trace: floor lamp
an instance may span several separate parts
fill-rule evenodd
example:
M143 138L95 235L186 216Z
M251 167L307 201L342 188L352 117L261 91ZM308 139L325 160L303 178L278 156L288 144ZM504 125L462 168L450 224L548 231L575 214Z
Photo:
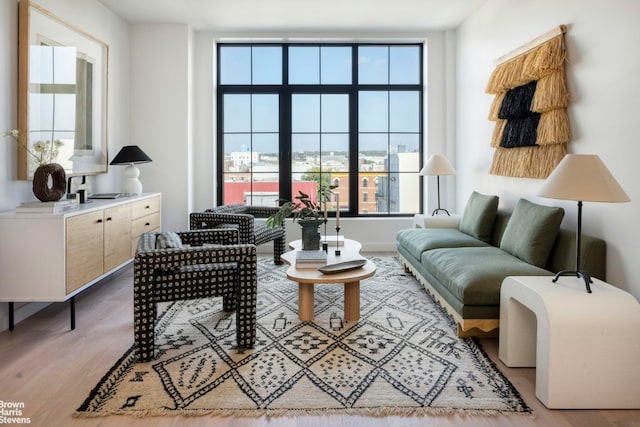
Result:
M553 279L554 283L562 275L573 275L584 280L587 292L591 293L590 283L592 283L589 273L580 269L582 208L583 201L592 202L628 202L630 199L597 155L588 155L570 154L565 156L545 181L538 193L539 196L547 198L578 201L578 217L576 239L576 271L559 271Z
M440 201L440 175L455 175L456 171L449 162L443 155L437 154L430 157L425 165L419 173L420 176L437 176L437 193L438 207L432 213L432 217L438 212L442 211L449 215L449 212L445 209L441 208Z

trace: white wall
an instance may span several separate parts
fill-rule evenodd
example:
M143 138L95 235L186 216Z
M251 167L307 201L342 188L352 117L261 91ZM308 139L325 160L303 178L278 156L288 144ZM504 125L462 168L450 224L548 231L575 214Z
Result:
M535 196L543 180L510 178L488 175L494 150L489 146L493 125L487 118L492 97L484 92L495 59L560 24L567 25L567 76L571 100L568 108L572 137L568 147L570 153L598 154L631 198L631 203L619 204L584 203L583 212L583 232L606 239L608 245L607 281L628 291L640 300L640 264L636 261L640 248L636 220L640 215L640 176L636 163L640 153L637 128L640 90L637 80L640 75L640 56L637 52L636 40L640 40L640 2L633 0L586 1L578 0L490 0L459 28L457 36L457 161L458 205L463 206L472 190L500 195L500 208L511 209L520 197L542 204L564 207L565 211L564 227L574 229L577 221L577 203L539 198Z
M123 144L129 140L129 26L96 0L38 0L38 4L68 22L106 42L110 47L109 70L109 95L108 117L109 159L113 158ZM2 0L0 4L0 94L0 133L17 127L18 2L10 0ZM34 199L30 181L17 181L16 143L0 135L0 211L10 210L24 201ZM88 178L94 191L112 191L119 187L120 169L110 167L108 174ZM43 306L43 304L17 305L16 323ZM6 304L2 303L0 307L0 330L7 328L7 317Z
M168 24L164 25L132 25L131 30L131 126L131 143L140 146L154 161L139 166L141 173L140 178L145 192L162 192L162 228L166 230L188 230L188 212L191 207L190 200L192 190L189 185L191 178L190 165L192 138L192 83L191 50L192 30L186 25Z
M197 88L194 92L194 138L193 145L195 154L193 164L195 178L193 184L193 190L194 200L193 211L201 211L215 205L214 200L214 176L215 152L214 147L215 135L213 118L216 117L215 106L215 83L216 76L214 64L215 60L215 47L210 33L197 32L194 36L194 84Z

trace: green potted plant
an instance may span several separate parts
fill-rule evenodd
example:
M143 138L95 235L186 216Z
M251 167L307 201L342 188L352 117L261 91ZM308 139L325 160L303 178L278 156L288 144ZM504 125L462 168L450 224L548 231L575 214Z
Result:
M285 201L277 212L267 218L266 225L271 228L283 225L286 219L290 217L302 227L302 236L303 250L320 250L320 235L317 228L324 222L322 205L322 201L326 201L333 190L337 186L321 186L318 196L318 200L314 202L309 195L301 191L294 197L294 201Z

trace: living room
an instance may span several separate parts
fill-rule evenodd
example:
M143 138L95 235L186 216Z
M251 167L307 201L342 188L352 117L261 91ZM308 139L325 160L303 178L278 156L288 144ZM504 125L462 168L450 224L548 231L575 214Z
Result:
M360 2L348 6L335 1L335 8L358 16L352 20L335 18L330 4L315 5L277 2L282 9L252 13L239 9L235 20L219 22L204 30L183 22L129 22L106 6L118 2L42 0L37 3L80 28L84 29L109 44L109 157L114 156L123 145L137 144L154 160L140 167L145 192L162 192L162 230L187 230L189 213L215 206L215 89L215 43L220 40L273 39L424 41L426 48L425 155L444 153L455 166L456 176L441 180L443 203L451 212L462 213L469 195L474 191L500 196L500 209L511 210L520 198L565 209L563 228L576 229L576 202L545 199L536 195L542 180L503 177L489 174L494 149L489 145L494 124L486 118L493 98L484 89L499 57L558 25L567 25L567 78L570 96L569 113L572 138L568 145L569 153L598 154L632 200L628 203L585 203L583 232L607 241L607 281L640 299L640 267L635 259L639 244L630 228L638 214L637 172L631 160L639 150L630 127L637 115L640 90L633 82L640 71L640 57L627 51L638 38L640 7L634 0L585 3L577 0L492 0L472 2L469 15L451 28L421 26L421 15L427 19L418 2L381 2L373 9ZM17 124L18 3L10 0L1 3L1 48L0 83L4 96L0 102L0 130L14 129ZM396 231L413 226L411 217L400 218L342 219L343 234L361 242L365 251L394 252ZM16 146L7 139L0 150L0 189L0 211L8 211L33 197L30 181L17 181ZM88 178L95 192L118 191L123 170L110 166L109 173ZM437 206L434 180L425 178L423 212L431 212ZM44 305L36 303L16 314L18 321L28 317ZM6 303L0 307L0 330L9 327ZM369 233L371 220L376 222L377 233ZM298 232L288 223L289 239ZM276 27L265 17L279 18Z

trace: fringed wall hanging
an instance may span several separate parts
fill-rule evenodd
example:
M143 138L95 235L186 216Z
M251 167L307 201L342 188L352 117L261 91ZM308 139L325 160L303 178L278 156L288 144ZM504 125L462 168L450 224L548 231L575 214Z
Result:
M496 122L490 146L496 148L491 168L491 174L515 177L538 178L542 179L546 178L566 154L566 146L570 138L567 110L569 98L566 85L565 70L565 46L564 41L565 25L559 27L543 35L497 60L497 65L490 78L485 92L495 95L489 115L489 120Z

